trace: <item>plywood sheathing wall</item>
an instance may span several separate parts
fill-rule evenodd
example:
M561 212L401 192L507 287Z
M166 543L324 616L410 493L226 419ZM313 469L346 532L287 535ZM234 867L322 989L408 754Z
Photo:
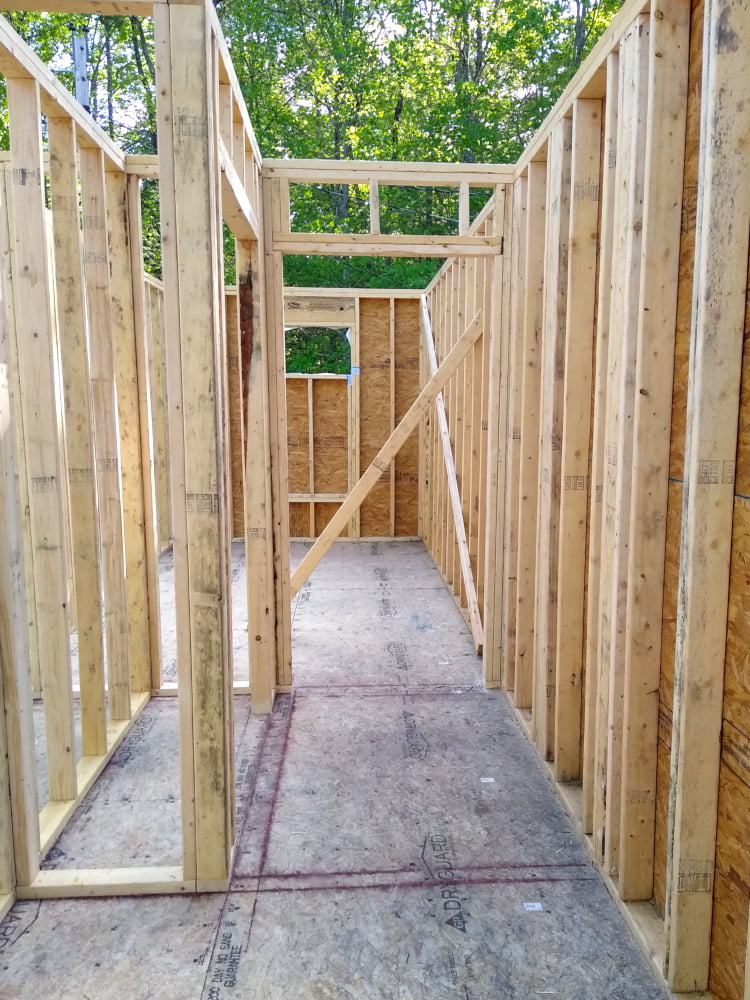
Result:
M418 304L416 300L395 299L393 305L394 340L395 344L392 409L396 426L400 422L417 396L420 388L420 361ZM395 458L392 482L392 533L397 537L418 535L418 505L419 433L414 431Z
M318 537L340 505L340 500L352 487L350 469L366 469L419 393L419 309L416 298L359 298L354 336L359 346L359 375L355 371L349 380L341 376L287 376L289 494L308 494L310 499L294 498L290 503L290 531L292 537ZM359 511L359 537L415 537L418 532L418 494L419 436L416 430L402 447L389 470L373 488ZM349 415L358 411L349 404L349 396L356 387L353 380L359 380L359 423L355 429ZM357 461L351 462L350 450L358 448ZM343 535L352 535L351 525Z
M346 379L315 379L310 381L313 447L312 473L313 477L312 488L314 493L322 483L326 492L345 494L348 489L348 407ZM315 503L313 533L318 536L340 505L334 502Z

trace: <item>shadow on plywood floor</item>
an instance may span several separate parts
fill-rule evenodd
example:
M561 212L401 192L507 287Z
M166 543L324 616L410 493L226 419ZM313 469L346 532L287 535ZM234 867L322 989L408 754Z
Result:
M552 997L561 1000L662 1000L665 996L633 941L501 692L484 691L470 634L420 542L340 542L296 598L293 607L295 686L266 721L249 718L245 698L237 698L238 843L230 892L186 898L101 899L18 903L0 929L0 998L83 1000L232 1000L500 1000ZM157 699L107 770L95 803L71 824L58 845L66 864L95 849L102 864L110 862L105 845L118 826L148 827L148 837L134 835L130 853L138 860L148 840L150 863L175 863L174 821L161 830L159 803L179 798L167 786L176 764L159 758L158 746L175 747L175 703ZM140 863L124 858L128 834L118 835L116 864ZM293 562L300 560L304 543L293 544Z

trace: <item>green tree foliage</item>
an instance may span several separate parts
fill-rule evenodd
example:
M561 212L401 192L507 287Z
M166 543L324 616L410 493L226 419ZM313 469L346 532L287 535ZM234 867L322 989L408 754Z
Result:
M325 328L294 328L286 331L285 355L287 372L300 374L321 373L348 374L350 370L350 346L344 330Z
M309 158L514 162L620 3L616 0L380 0L219 0L217 6L264 155ZM290 284L407 286L421 284L435 272L435 261L287 258L284 277ZM293 228L301 231L363 232L367 225L367 190L344 185L292 189ZM447 193L429 189L398 191L380 192L386 232L448 233L456 212Z
M90 112L93 118L126 153L155 154L157 150L156 127L155 74L152 20L131 16L78 15L31 12L5 12L5 16L25 41L50 68L67 89L74 91L72 52L72 35L86 36L88 51L88 72L90 88ZM161 248L159 232L158 182L145 180L142 185L142 206L144 229L144 261L147 272L156 276L161 276ZM8 136L4 78L0 78L0 146L8 149Z
M622 0L215 0L263 155L307 158L514 162L582 60ZM92 116L127 152L154 153L156 146L153 34L150 19L98 15L78 16L21 12L6 15L22 36L72 91L71 28L88 36ZM292 285L411 287L427 284L439 263L432 260L288 257L284 277ZM294 186L292 192L293 228L300 231L366 232L368 222L368 190L352 186ZM432 188L380 189L383 232L449 234L455 231L456 192ZM151 273L160 274L157 183L143 184L146 266ZM488 193L473 192L472 213L479 211ZM231 241L227 239L227 279L234 277Z
M128 17L96 15L87 16L31 12L9 12L4 15L20 35L69 90L73 91L72 34L85 35L88 46L88 72L90 84L90 112L95 121L128 153L156 153L156 135L155 74L153 56L153 36L151 20L132 16Z

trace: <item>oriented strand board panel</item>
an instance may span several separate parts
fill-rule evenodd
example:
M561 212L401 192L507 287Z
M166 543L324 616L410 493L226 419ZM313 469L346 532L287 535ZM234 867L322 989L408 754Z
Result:
M692 12L682 227L680 253L680 272L677 311L670 459L670 479L667 527L661 662L659 733L659 762L657 771L654 894L658 909L663 913L665 904L667 828L669 785L669 756L671 738L678 579L681 535L682 483L684 471L686 418L692 300L699 157L703 28L703 0L695 0Z
M750 853L747 848L750 825L750 311L749 307L746 314L743 367L733 525L726 656L725 665L719 808L715 872L710 987L717 997L742 1000L750 895Z
M318 536L323 531L341 505L337 503L329 503L321 502L315 504L315 535Z
M314 493L346 493L348 489L348 449L349 441L347 384L344 379L316 379L312 381L313 409Z
M725 721L723 730L721 762L712 930L711 968L709 987L716 1000L742 1000L750 891L749 858L747 847L747 832L750 827L750 739Z
M360 304L360 469L366 470L390 434L391 395L390 384L390 304L388 300L361 298ZM362 537L390 535L390 479L388 473L384 473L360 508L360 533Z
M309 456L308 386L307 379L287 379L287 397L289 488L289 493L307 493L311 491ZM309 529L303 534L308 535ZM292 531L292 537L297 533Z
M419 312L419 301L415 299L395 300L395 422L399 422L414 401L419 391L419 366L420 362L419 339L420 335ZM419 434L417 429L409 438L400 451L395 462L395 536L416 536L418 532L418 496Z
M310 525L309 504L294 502L289 504L290 538L305 538L310 537Z

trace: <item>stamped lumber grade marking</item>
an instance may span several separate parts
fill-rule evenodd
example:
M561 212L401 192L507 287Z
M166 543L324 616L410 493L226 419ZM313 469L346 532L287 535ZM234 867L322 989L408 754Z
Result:
M30 488L32 493L39 494L47 494L56 492L57 488L57 480L55 476L38 476L30 478Z
M701 459L698 464L698 483L702 485L728 485L733 486L735 478L736 464L734 460L725 460Z
M707 893L712 892L714 870L712 862L706 860L689 863L688 867L678 873L678 892Z
M207 121L205 115L197 115L189 109L183 109L178 107L175 112L175 134L182 137L203 137L208 134L207 127Z
M69 468L68 473L70 485L82 483L90 483L93 479L93 470L89 467L87 468Z
M633 805L647 805L654 801L655 794L653 789L649 789L641 790L635 789L626 791L626 799L628 804Z
M13 185L24 186L31 184L41 185L41 172L40 168L22 168L14 167L11 172Z
M186 509L188 513L218 514L219 510L219 498L217 494L211 493L186 493Z
M567 491L586 491L586 477L583 475L565 475L563 478L563 488Z

